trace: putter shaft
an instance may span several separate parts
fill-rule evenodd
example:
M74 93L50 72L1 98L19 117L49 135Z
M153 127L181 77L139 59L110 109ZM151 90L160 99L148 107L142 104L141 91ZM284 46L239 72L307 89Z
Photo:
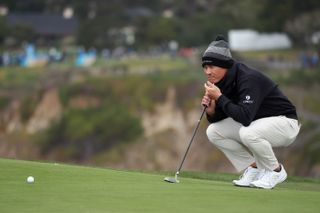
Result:
M183 157L181 162L176 173L175 172L175 177L174 179L169 177L166 177L164 180L171 183L179 183L178 176L180 173L182 167L187 155L193 141L200 124L200 120L201 121L204 114L206 110L207 106L204 106L203 110L195 128L192 136L188 146Z

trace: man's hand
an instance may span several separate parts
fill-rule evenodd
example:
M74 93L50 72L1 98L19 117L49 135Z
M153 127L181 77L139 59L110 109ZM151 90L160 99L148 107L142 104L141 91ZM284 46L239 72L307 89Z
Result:
M206 107L207 107L206 112L207 114L212 115L214 114L215 110L215 105L216 107L215 100L210 99L208 95L206 93L203 97L201 104Z
M202 100L201 104L206 107L210 107L211 105L211 99L206 95L204 95Z
M217 100L222 94L219 88L212 83L208 81L204 84L204 85L206 92L206 96L207 96L212 100Z

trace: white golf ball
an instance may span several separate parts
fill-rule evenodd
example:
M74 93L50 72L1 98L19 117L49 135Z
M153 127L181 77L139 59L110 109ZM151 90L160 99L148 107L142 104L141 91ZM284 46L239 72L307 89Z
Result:
M28 178L27 176L27 183L33 183L35 181L33 176L29 176Z

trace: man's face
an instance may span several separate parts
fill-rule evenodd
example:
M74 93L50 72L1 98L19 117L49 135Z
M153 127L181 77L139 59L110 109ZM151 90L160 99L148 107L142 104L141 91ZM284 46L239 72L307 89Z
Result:
M227 69L219 67L212 65L205 65L203 69L205 74L206 74L208 79L210 82L215 84L219 82L225 75L227 71Z

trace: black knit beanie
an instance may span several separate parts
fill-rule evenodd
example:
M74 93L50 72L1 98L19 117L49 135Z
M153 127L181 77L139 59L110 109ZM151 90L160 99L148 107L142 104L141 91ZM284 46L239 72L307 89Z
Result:
M231 68L234 62L230 51L228 42L226 40L222 35L218 35L214 41L210 43L208 47L205 51L202 57L202 68L206 65L212 65L228 69Z

